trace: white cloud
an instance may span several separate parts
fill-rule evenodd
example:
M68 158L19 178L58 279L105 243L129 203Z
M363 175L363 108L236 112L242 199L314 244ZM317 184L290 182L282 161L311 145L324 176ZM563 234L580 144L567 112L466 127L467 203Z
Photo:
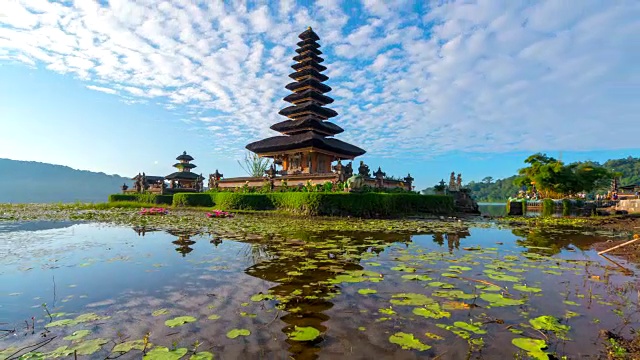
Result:
M636 1L605 2L597 0L532 2L479 0L475 2L450 1L419 4L406 0L318 1L314 7L303 7L294 1L278 1L274 7L233 2L229 5L216 1L197 4L187 1L112 0L106 5L89 0L70 3L9 0L0 8L0 61L18 62L76 76L87 83L89 89L119 96L127 103L142 103L151 99L177 114L176 120L199 126L216 139L216 146L233 152L244 148L245 143L274 134L268 126L284 119L276 113L286 105L283 101L298 34L311 24L320 36L336 103L330 105L341 114L334 120L347 131L338 137L351 141L378 156L429 156L455 150L484 152L578 150L601 148L638 148L632 136L603 141L602 136L616 129L640 133L640 113L638 63L640 47L633 46L640 31L640 4ZM413 13L416 8L425 9L426 13Z

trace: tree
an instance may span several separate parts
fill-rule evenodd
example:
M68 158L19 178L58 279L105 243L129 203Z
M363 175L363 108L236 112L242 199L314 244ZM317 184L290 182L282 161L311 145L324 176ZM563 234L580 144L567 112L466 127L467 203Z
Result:
M489 176L488 176L484 178L483 177L482 182L487 184L491 184L493 180L493 177Z
M249 176L254 177L263 177L266 171L270 165L270 160L267 158L263 158L252 152L245 153L242 163L238 159L238 163L241 167Z

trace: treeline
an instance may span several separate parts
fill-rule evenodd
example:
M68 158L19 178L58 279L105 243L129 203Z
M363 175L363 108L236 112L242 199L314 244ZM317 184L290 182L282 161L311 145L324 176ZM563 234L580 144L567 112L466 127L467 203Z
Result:
M472 196L479 202L504 202L511 196L517 194L521 187L515 184L520 177L518 174L507 178L494 180L490 175L478 182L471 181L466 185L472 192ZM619 159L611 159L601 164L594 162L589 163L603 168L611 172L619 174L620 185L640 184L640 158L629 156L630 157ZM423 190L424 193L433 193L433 187ZM599 189L604 190L608 189L608 183L601 186ZM569 164L566 166L575 165L583 165L587 163L578 162L580 163Z

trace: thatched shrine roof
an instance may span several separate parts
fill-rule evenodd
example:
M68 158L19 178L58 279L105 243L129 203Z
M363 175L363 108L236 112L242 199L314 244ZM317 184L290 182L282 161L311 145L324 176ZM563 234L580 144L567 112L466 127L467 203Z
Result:
M331 109L323 107L311 102L308 102L296 105L287 107L279 111L279 114L291 118L293 118L297 116L301 116L306 113L309 114L313 114L325 118L331 118L337 116L338 114L337 112Z
M319 56L323 54L322 51L318 50L318 48L313 46L314 45L306 45L304 46L299 48L295 50L298 54L302 54L306 52L312 53Z
M309 99L314 101L322 105L332 104L334 100L331 98L315 91L311 89L300 92L291 94L282 99L287 102L292 103L305 99Z
M195 173L189 172L185 172L179 171L181 172L175 172L171 174L166 176L165 179L170 180L198 180L200 177L200 175Z
M160 176L147 176L145 175L146 182L149 183L153 183L164 180L164 177ZM143 176L139 175L136 175L136 176L131 179L133 180L137 180L141 177Z
M289 77L295 80L300 78L304 76L311 76L315 78L320 81L325 81L329 79L326 75L322 74L316 70L314 69L303 69L305 70L300 70L293 73L289 74Z
M306 61L299 62L291 66L294 70L297 70L308 67L312 67L313 68L319 72L321 72L327 69L325 66L319 64L314 61L310 60Z
M300 41L297 44L298 47L310 46L315 48L319 48L320 46L315 40L311 39L308 39Z
M314 79L308 79L302 81L290 83L285 86L286 89L293 91L300 88L309 87L321 93L326 93L332 90L329 86L322 83Z
M183 153L183 154L180 155L175 159L180 161L181 160L190 161L194 160L194 158L187 154L185 150Z
M247 149L256 153L265 153L285 151L311 147L343 155L347 158L363 155L366 151L358 147L334 138L326 138L322 135L310 131L304 133L288 136L277 136L261 140L247 145Z
M324 62L324 59L312 53L307 53L293 57L293 60L298 62L310 60L315 62L320 63Z
M188 163L177 163L173 165L173 167L180 168L187 168L192 169L198 167L194 164Z
M312 116L309 116L294 120L288 120L274 124L270 128L281 133L284 133L292 135L306 131L314 131L334 135L341 133L344 131L340 126L327 121L322 121Z
M319 36L313 31L311 27L306 28L308 29L297 36L302 40L311 40L316 41L320 40Z

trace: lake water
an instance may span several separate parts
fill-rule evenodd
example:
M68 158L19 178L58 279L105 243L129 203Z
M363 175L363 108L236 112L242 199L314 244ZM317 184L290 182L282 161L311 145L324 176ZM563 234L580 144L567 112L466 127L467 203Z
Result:
M144 347L149 359L190 357L197 341L198 359L213 353L216 359L409 359L420 358L461 359L469 358L504 359L528 353L516 345L538 340L546 344L544 350L528 348L533 357L545 352L572 358L596 358L603 351L598 329L628 331L639 326L637 314L638 276L619 267L634 268L618 260L620 266L598 257L589 245L605 239L602 235L573 231L528 231L478 227L456 232L416 235L385 233L327 233L267 239L249 236L235 240L187 231L154 231L85 223L0 223L0 360L35 350L29 359L64 357L76 352L80 358L142 359Z

